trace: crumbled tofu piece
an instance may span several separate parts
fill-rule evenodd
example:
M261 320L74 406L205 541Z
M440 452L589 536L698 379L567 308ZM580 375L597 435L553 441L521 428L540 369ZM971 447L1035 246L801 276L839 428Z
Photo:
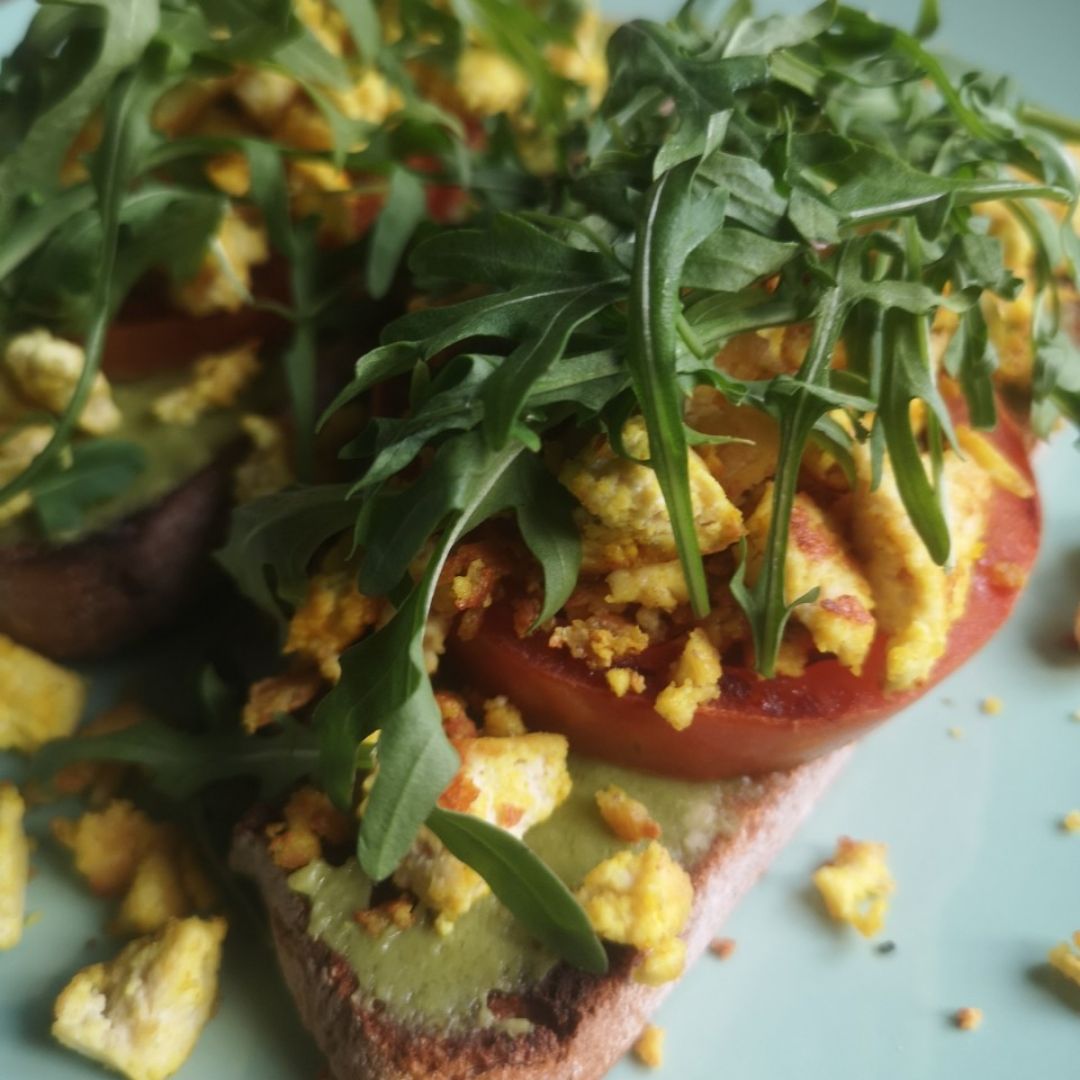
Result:
M566 762L568 746L565 738L556 734L539 733L495 738L482 737L456 744L463 761L458 775L439 802L444 807L466 813L503 828L519 839L533 826L547 819L570 793L571 781ZM432 832L424 827L394 874L396 885L409 890L436 913L436 929L441 933L451 932L454 922L490 889L478 873L450 854Z
M249 194L251 185L251 168L247 157L242 152L231 152L215 156L207 160L204 166L204 171L208 179L221 191L235 198L243 198Z
M671 681L657 696L655 709L673 728L680 731L690 726L699 707L720 697L720 683L722 668L720 654L703 630L695 628L688 636L680 657L672 666Z
M497 51L481 47L468 47L462 53L458 61L456 76L457 89L464 107L468 112L481 116L492 116L502 113L515 113L522 107L529 93L529 80L522 69Z
M154 932L175 918L180 918L190 913L189 901L177 863L165 850L154 849L147 852L139 861L112 928L119 935L136 937Z
M1049 951L1047 959L1051 966L1068 979L1080 986L1080 929L1072 934L1072 946L1067 942L1060 942Z
M415 907L407 897L401 896L369 909L360 909L354 912L354 921L359 925L372 937L380 937L393 929L401 930L410 928L416 921Z
M886 862L886 846L880 843L856 841L843 837L839 842L832 861L819 868L812 878L822 896L829 914L836 920L850 923L864 936L871 936L882 930L890 896L895 890L895 884Z
M310 580L306 597L291 619L283 652L309 658L318 666L324 678L336 683L341 676L340 657L342 652L361 637L379 621L384 609L384 601L364 596L357 588L355 574L349 571L316 573Z
M288 440L282 422L256 415L247 415L241 419L241 426L251 443L251 449L243 461L237 466L234 476L234 490L237 503L244 503L278 492L292 484L295 480L290 458Z
M187 79L165 91L158 99L153 107L152 118L154 127L163 134L174 136L188 132L214 102L228 92L232 76Z
M1034 496L1034 487L1025 475L983 434L965 425L958 425L956 429L957 440L962 450L985 471L995 485L1023 499L1028 499Z
M968 1006L957 1010L953 1017L953 1022L958 1029L966 1031L973 1031L980 1027L984 1018L983 1012L980 1008Z
M650 466L637 463L649 457L648 435L643 417L629 419L622 432L625 449L635 460L620 458L606 438L596 438L583 452L563 465L559 478L583 506L577 517L583 536L583 568L590 572L606 572L643 563L672 561L677 555L670 519L656 473ZM742 517L696 452L689 450L688 465L692 505L699 544L703 553L712 553L728 547L742 536Z
M246 114L266 131L272 131L280 120L285 110L298 94L299 85L292 77L268 68L253 68L241 72L233 82L232 93Z
M124 896L113 930L122 934L138 934L157 930L171 918L209 911L216 903L217 896L192 848L175 826L157 823L127 800L112 800L103 810L84 813L78 820L54 819L51 831L58 842L73 853L76 871L85 878L90 889L99 896Z
M673 936L654 948L647 950L633 972L634 981L649 986L658 986L678 980L683 974L686 964L686 943L681 939Z
M1065 814L1062 819L1062 827L1066 832L1073 833L1080 833L1080 809L1074 809Z
M190 1055L215 1006L225 920L192 918L172 921L157 934L131 942L112 962L90 965L75 976L56 1000L52 1033L64 1045L134 1080L163 1080L176 1072Z
M561 43L549 45L544 54L552 70L563 78L586 88L590 105L597 106L607 88L608 72L605 54L608 31L604 22L596 11L589 10L584 13L574 30L572 41L566 44Z
M40 328L17 335L8 343L4 356L4 365L20 392L31 402L59 416L68 407L85 366L85 353L79 345L54 336L44 329ZM109 385L104 375L99 371L93 378L91 389L78 422L79 429L91 435L104 435L115 431L122 422L121 413L113 401Z
M693 887L689 876L662 845L655 840L639 851L624 850L605 860L588 872L577 895L592 926L599 935L613 942L630 945L645 953L644 978L656 978L662 973L667 981L681 975L685 952L672 943L685 928L693 901ZM655 964L649 964L648 953L657 953Z
M343 56L348 42L348 26L340 11L327 0L294 0L293 8L297 17L330 53L339 57Z
M220 312L236 312L246 304L250 295L253 268L266 262L271 255L266 230L262 225L249 223L231 207L225 214L202 264L193 278L173 285L172 296L177 306L186 313L198 317Z
M34 424L18 429L10 434L0 431L0 487L20 476L51 440L53 429L46 425ZM33 506L33 496L28 492L22 492L0 502L0 525L19 517Z
M288 872L295 871L321 857L323 842L339 847L346 844L353 835L353 827L348 818L334 806L326 794L310 786L304 786L292 793L283 810L283 821L274 823L267 827L268 849L274 862Z
M426 673L430 676L437 672L441 657L445 653L447 637L452 623L452 616L432 613L427 618L423 632L422 647L425 669Z
M1004 702L1000 697L992 696L987 696L980 702L980 710L984 715L995 716L1001 714L1004 708Z
M86 688L81 678L0 634L0 750L15 750L32 752L48 741L70 735L77 725L85 704Z
M605 678L612 692L616 697L621 698L629 692L640 694L646 691L646 681L644 675L630 668L610 668L605 673Z
M54 838L73 853L76 871L85 878L91 890L98 895L116 896L128 889L133 881L140 862L150 851L172 846L167 827L157 824L128 800L115 800L102 810L86 812L76 821L58 818L50 824Z
M323 688L324 683L318 670L301 669L266 678L255 683L250 687L242 715L242 725L245 731L252 733L274 722L281 716L288 716L312 702Z
M484 734L491 737L508 737L525 735L527 731L521 712L505 695L500 695L483 702L484 718L483 722Z
M29 875L29 843L23 827L25 804L17 788L11 783L0 783L0 951L11 949L20 942L24 928L25 908L25 896Z
M225 352L205 355L196 361L191 381L160 396L153 402L152 409L155 417L161 422L179 426L191 426L207 411L232 407L258 374L260 367L257 354L258 342L249 342Z
M660 1068L663 1063L663 1049L665 1034L664 1029L654 1025L648 1025L634 1044L633 1050L635 1055L642 1064L650 1068Z
M710 942L709 946L709 950L711 954L722 960L728 959L734 952L736 948L736 943L734 939L730 938L717 938Z
M1009 561L999 561L992 564L989 569L989 576L994 585L1002 589L1019 590L1023 588L1028 578L1028 572L1023 566Z
M583 660L594 669L608 669L618 660L638 655L650 645L649 637L639 626L620 616L612 614L590 616L584 619L573 619L568 625L556 627L549 637L548 644L549 648L566 648L575 659Z
M785 564L785 600L790 603L816 588L820 591L816 600L796 606L792 617L808 629L818 650L836 655L840 663L859 675L877 632L873 614L874 600L870 585L847 549L841 536L823 512L806 493L798 492L795 497L790 517L789 541ZM748 578L752 581L758 573L765 549L772 518L773 485L769 482L757 507L747 522Z
M953 569L936 565L906 514L891 469L886 461L880 486L870 492L870 455L862 446L855 449L858 483L853 504L854 543L872 587L877 620L889 637L886 665L886 689L904 691L925 682L946 649L950 627L964 612L974 564L981 553L991 482L979 466L945 452L944 478L952 545Z
M612 571L606 579L609 592L605 599L611 604L639 604L649 608L658 608L669 612L684 604L689 603L689 592L680 562L675 560L663 563L651 564Z
M595 799L602 818L614 834L620 839L630 843L645 839L657 839L661 834L661 828L652 816L645 804L634 798L618 785L612 784L596 792Z

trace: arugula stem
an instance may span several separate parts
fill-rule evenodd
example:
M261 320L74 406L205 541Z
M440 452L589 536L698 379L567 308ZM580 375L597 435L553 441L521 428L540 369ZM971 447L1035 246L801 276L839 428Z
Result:
M692 352L697 359L703 360L709 356L707 347L699 338L687 319L685 313L680 312L677 318L676 324L679 336L688 349Z
M1047 131L1060 138L1070 141L1080 141L1080 119L1067 116L1030 103L1025 103L1020 105L1018 110L1019 118L1024 122Z

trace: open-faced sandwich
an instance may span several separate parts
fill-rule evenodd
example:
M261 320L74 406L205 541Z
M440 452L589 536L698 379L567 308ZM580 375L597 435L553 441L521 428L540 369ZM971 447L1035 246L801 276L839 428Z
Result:
M1080 359L1069 334L1080 256L1072 219L1079 185L1070 124L928 51L934 4L910 33L829 1L798 17L757 19L743 3L712 19L691 2L670 22L609 26L573 3L400 3L282 4L279 23L242 5L170 4L102 77L103 111L90 106L64 136L88 147L89 179L57 187L42 208L76 200L96 256L83 350L42 328L14 334L4 355L12 402L9 445L27 437L35 407L58 413L0 492L15 530L69 523L72 500L92 527L135 506L126 487L90 513L73 478L95 452L115 468L117 432L147 424L145 457L181 446L209 476L240 426L277 462L235 506L219 563L279 631L280 649L236 702L215 682L206 713L178 729L130 707L89 735L49 744L37 765L60 789L96 792L100 806L55 830L97 892L122 897L118 926L141 937L112 964L83 971L57 1002L56 1037L133 1077L170 1075L206 1021L223 930L187 839L121 798L119 763L136 764L161 805L235 807L261 782L233 834L231 865L258 883L287 983L335 1078L600 1078L800 822L861 734L900 710L973 654L1006 619L1038 552L1041 513L1028 453L1060 416L1080 420ZM247 417L240 399L199 398L213 361L255 353L235 340L208 359L161 341L162 368L118 344L113 395L97 369L146 304L181 337L211 315L190 306L204 279L247 307L222 324L287 341L270 419ZM892 885L878 847L847 843L819 882L832 912L872 933ZM154 248L167 220L125 219L144 198L172 189L213 203L202 232L166 258ZM63 228L10 269L12 308L29 325L33 288L62 283L50 247L72 242ZM316 343L324 330L356 360L316 424ZM153 1037L185 963L190 1006L174 1042ZM76 31L43 15L24 50L48 39L60 59ZM312 468L317 425L339 452L320 483ZM73 373L48 401L23 368ZM260 294L243 274L263 260L285 281ZM236 266L234 228L262 253ZM152 985L161 1000L131 1004L133 983ZM192 488L173 486L148 523ZM179 438L169 421L201 401ZM124 272L125 244L138 247L138 273ZM30 78L18 52L4 76ZM67 359L41 369L35 349ZM34 186L8 200L10 221Z

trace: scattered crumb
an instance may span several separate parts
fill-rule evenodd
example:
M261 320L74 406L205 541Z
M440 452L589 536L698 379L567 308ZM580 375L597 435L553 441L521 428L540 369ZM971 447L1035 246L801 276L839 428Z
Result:
M657 839L661 834L661 827L652 817L647 807L617 785L612 784L596 792L595 800L601 816L611 831L622 840L632 843L644 839Z
M635 1043L633 1049L636 1056L641 1063L651 1068L660 1068L663 1062L663 1045L665 1034L664 1029L654 1025L647 1025Z
M998 715L1003 711L1004 703L1002 699L996 696L987 696L980 702L980 709L983 714L990 716Z
M955 1026L961 1030L966 1031L974 1031L982 1024L984 1017L983 1011L980 1008L968 1006L957 1010L952 1019Z
M712 954L722 960L729 958L735 950L737 944L735 940L731 938L716 938L709 944L709 949Z
M942 704L948 707L953 707L955 704L955 699L948 697L941 698Z
M1071 715L1071 720L1074 722L1080 722L1080 709L1076 709Z
M876 946L876 952L881 955L888 955L897 951L897 945L893 940L883 942Z
M1074 809L1066 814L1063 818L1061 823L1062 827L1066 832L1073 833L1080 832L1080 809Z
M947 733L950 738L956 739L960 739L964 737L964 729L957 726L952 726L947 729Z
M886 862L886 845L882 843L858 841L843 836L839 841L833 859L814 872L813 879L831 917L838 921L848 922L866 937L872 936L882 928L890 897L896 887Z

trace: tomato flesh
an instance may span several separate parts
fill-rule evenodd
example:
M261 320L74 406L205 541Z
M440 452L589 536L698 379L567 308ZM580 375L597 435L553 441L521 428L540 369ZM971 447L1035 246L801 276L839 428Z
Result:
M476 638L452 643L454 659L471 682L489 694L507 694L536 729L564 733L577 751L638 769L692 779L721 779L793 767L847 744L918 698L980 649L1008 617L1037 553L1042 523L1038 497L1023 498L995 486L990 502L984 552L974 567L966 610L950 631L947 649L926 685L897 694L882 691L887 643L879 633L861 676L856 677L830 656L811 663L803 676L761 679L749 668L725 668L718 700L699 709L690 728L676 732L654 709L655 691L615 698L604 677L560 650L548 648L544 634L518 639L505 612L490 612ZM1023 434L1004 414L990 438L1035 487ZM1004 564L1018 569L1017 573L1001 573Z

